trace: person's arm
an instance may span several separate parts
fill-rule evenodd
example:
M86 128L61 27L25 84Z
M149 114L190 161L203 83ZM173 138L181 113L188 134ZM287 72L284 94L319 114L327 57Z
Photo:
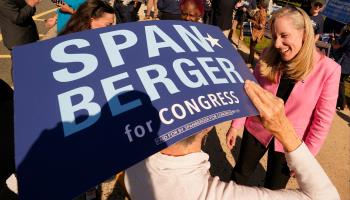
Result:
M313 155L316 155L319 151L329 131L335 113L336 105L338 94L338 90L340 78L340 74L341 68L339 65L334 64L333 67L334 67L333 72L329 74L327 78L324 82L322 88L320 85L320 89L322 90L318 100L316 104L309 130L305 135L306 136L304 140L309 149Z
M297 136L291 123L285 115L284 104L283 100L275 96L262 88L257 84L251 81L247 80L245 84L245 88L247 94L258 111L261 122L265 128L273 134L277 140L281 142L286 153L287 162L291 170L295 172L297 181L301 190L271 190L263 188L256 188L244 186L238 186L231 182L229 187L223 188L221 183L218 187L217 185L218 191L215 192L223 196L231 195L233 199L248 199L271 200L281 199L286 200L336 200L340 199L338 192L322 168L306 146Z
M24 23L35 14L36 10L35 5L39 4L39 0L27 0L26 3L27 3L25 7L19 8L17 4L13 1L6 1L2 3L7 4L3 7L7 7L0 11L6 16L15 24L20 25Z
M284 104L283 100L275 96L252 81L247 80L245 83L245 90L248 96L258 111L262 125L274 135L276 139L280 141L286 153L286 158L289 168L295 172L297 181L300 188L299 190L271 190L264 188L251 187L238 185L231 181L227 184L222 182L216 177L209 181L208 192L207 196L213 196L217 199L242 199L251 200L255 199L264 200L339 200L340 198L336 189L322 168L306 146L297 136L291 123L285 115Z
M230 183L222 183L216 176L212 181L209 187L207 196L215 195L216 199L230 199L259 200L340 200L340 197L335 187L318 162L310 152L304 143L301 143L296 149L285 154L289 168L295 172L297 181L300 189L290 189L272 190L265 188L252 187L239 185L231 181Z
M56 4L59 8L61 12L70 14L72 15L76 12L72 7L67 4L63 2Z

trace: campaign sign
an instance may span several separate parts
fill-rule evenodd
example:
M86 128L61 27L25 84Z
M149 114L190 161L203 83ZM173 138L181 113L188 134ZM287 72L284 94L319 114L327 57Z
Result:
M244 79L255 80L238 53L217 27L196 23L177 21L149 21L123 24L110 27L71 34L46 41L18 47L13 50L15 94L15 131L16 161L20 199L39 200L60 200L71 199L82 192L166 147L203 129L231 119L258 114L243 90Z
M325 10L321 13L324 15L332 19L346 24L349 23L350 23L350 1L348 0L329 0L327 4L326 5Z

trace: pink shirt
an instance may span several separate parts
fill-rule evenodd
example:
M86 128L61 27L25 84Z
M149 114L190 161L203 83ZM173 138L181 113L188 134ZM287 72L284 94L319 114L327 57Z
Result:
M309 75L305 79L296 83L285 105L285 112L287 117L292 124L299 138L303 139L305 143L313 155L316 155L319 151L329 131L335 111L340 77L340 66L331 59L325 56L322 56ZM231 126L238 129L245 125L246 129L262 143L267 147L273 136L270 132L264 129L256 116L252 117L244 118L233 120ZM280 79L279 75L277 83L272 83L260 75L260 69L258 65L254 73L254 74L260 85L265 89L276 95ZM283 152L283 148L281 143L275 140L275 151Z

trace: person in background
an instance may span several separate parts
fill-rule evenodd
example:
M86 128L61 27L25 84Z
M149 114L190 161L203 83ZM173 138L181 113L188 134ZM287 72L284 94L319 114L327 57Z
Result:
M235 5L234 7L236 11L236 13L232 22L232 28L233 34L236 34L236 30L238 25L240 28L239 38L237 46L239 47L241 42L243 39L243 22L250 18L251 17L253 17L248 14L250 13L254 13L251 11L254 11L257 7L256 0L238 0Z
M268 17L272 14L273 10L273 0L264 0L264 1L267 6L266 11L267 9L267 15Z
M158 0L157 5L160 15L160 20L181 20L180 4L179 0Z
M142 0L132 0L127 6L128 8L129 16L130 20L129 18L128 22L134 22L139 20L139 18L138 13L142 3Z
M223 32L226 37L228 37L230 30L232 26L232 14L235 1L231 0L213 0L212 3L212 8L213 16L212 23L214 26L218 26Z
M312 25L314 30L315 36L315 40L318 41L320 37L320 33L321 35L323 32L324 20L323 16L320 15L320 13L324 7L325 3L325 0L312 0L311 3L311 7L308 13L311 20Z
M314 156L318 153L327 136L334 116L338 91L340 75L340 67L336 62L320 53L316 48L315 44L313 28L307 14L302 9L294 7L288 6L280 9L273 14L271 20L271 28L272 40L271 44L262 55L261 58L254 71L254 75L261 86L282 99L285 104L285 113L297 135L305 144ZM238 130L243 126L245 127L238 157L236 164L232 172L232 178L239 184L247 184L259 161L268 149L268 161L264 187L271 189L281 189L285 187L292 174L287 165L286 156L282 143L272 134L270 130L264 128L264 124L259 117L248 117L233 120L227 135L226 141L229 148L233 148Z
M153 19L157 19L158 17L158 11L157 4L157 0L148 0L147 2L147 6L145 18L143 19L147 20L151 19L151 14L152 6L154 11L153 15Z
M138 200L150 199L159 200L176 200L180 199L197 200L254 200L324 200L339 200L340 198L336 189L322 168L296 133L291 122L286 118L283 101L251 81L246 81L244 86L247 94L257 109L260 114L259 118L266 129L270 131L282 145L286 153L286 159L291 169L295 172L297 181L300 189L296 190L279 190L275 191L264 188L252 187L239 185L231 181L227 183L220 181L218 177L211 177L209 170L210 166L209 157L205 152L201 151L202 140L211 128L205 129L161 151L138 163L126 170L125 179L125 186L132 200Z
M80 5L86 1L87 0L65 0L63 1L58 1L56 5L60 8L58 9L57 14L57 31L58 33L62 31L68 22L69 20L79 7Z
M39 36L37 28L35 23L32 17L33 17L36 11L36 7L35 6L39 4L40 0L0 0L0 24L3 42L5 47L12 52L12 49L16 46L31 43L39 40ZM13 69L11 63L11 79L13 83L12 77Z
M80 6L76 12L70 19L65 27L58 35L65 35L65 34L77 32L85 30L100 28L108 26L111 26L114 22L115 11L107 2L100 0L88 0Z
M247 9L243 6L245 5L245 1L243 0L237 0L234 5L235 14L233 19L232 22L232 28L233 34L235 34L237 26L242 26L243 22L246 18L245 12L242 10ZM242 31L242 36L243 34L243 30L241 27L240 36Z
M350 24L348 24L344 26L344 27L341 31L338 39L334 41L332 45L332 49L334 50L334 57L337 62L341 65L341 74L339 90L339 94L337 102L337 109L342 110L344 110L345 106L346 106L345 89L344 83L346 79L350 76Z
M258 6L259 9L254 15L250 21L252 24L252 35L250 39L250 52L248 62L253 66L255 65L254 61L255 49L256 46L259 41L264 37L266 21L266 17L267 13L266 11L267 5L264 0L261 0Z
M55 3L58 8L57 11L56 15L50 18L46 21L45 26L49 29L42 39L43 40L44 40L56 37L59 32L61 32L66 25L72 15L74 14L81 4L85 2L85 0L64 0L66 1L58 0L54 0L53 2Z
M204 5L202 0L183 0L180 2L181 18L186 21L199 22L203 16L204 14Z
M39 38L38 31L35 23L32 17L35 14L36 10L35 6L39 4L40 0L0 0L0 24L3 40L4 46L11 51L15 46L29 43L37 41Z
M142 0L115 0L113 4L113 7L115 10L118 23L124 23L138 21L139 19L138 13L142 3Z

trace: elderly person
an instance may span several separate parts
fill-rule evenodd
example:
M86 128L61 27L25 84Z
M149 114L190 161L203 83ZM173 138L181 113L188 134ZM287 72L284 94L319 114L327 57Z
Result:
M329 131L335 111L340 75L340 67L336 62L317 51L315 44L313 28L307 14L299 8L291 7L284 7L272 15L271 22L272 43L269 48L263 53L262 57L254 71L255 76L261 86L275 95L283 99L285 103L285 113L298 137L303 140L305 144L314 156L318 153ZM272 132L265 128L258 117L249 117L236 120L233 120L231 127L227 134L227 144L231 149L234 144L238 129L245 125L240 151L237 162L233 170L232 179L237 181L240 184L247 184L259 161L268 149L268 163L264 187L271 189L284 189L291 175L292 175L288 167L283 146L279 140L274 136Z
M286 153L286 158L291 169L296 173L296 177L300 188L299 190L279 190L275 191L263 188L251 187L238 185L232 181L228 183L220 181L218 177L211 177L209 171L210 165L207 154L201 151L201 145L202 139L207 133L209 129L205 129L196 135L192 136L169 147L126 170L125 184L132 200L146 199L169 200L185 199L192 200L226 200L230 199L243 200L275 200L279 199L290 200L335 200L340 199L339 195L330 180L316 160L309 151L306 146L298 137L292 125L285 115L283 101L260 87L251 81L246 81L245 88L248 95L256 107L260 114L260 119L265 128L271 132L282 145Z

